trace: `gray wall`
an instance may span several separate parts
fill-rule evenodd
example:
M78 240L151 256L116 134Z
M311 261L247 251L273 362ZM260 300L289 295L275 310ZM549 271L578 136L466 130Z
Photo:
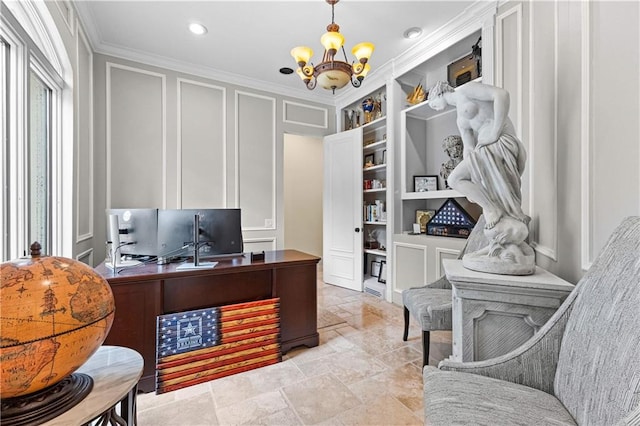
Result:
M323 253L323 144L322 138L316 138L287 134L284 139L284 211L285 227L284 238L286 247L295 249L321 257Z
M242 134L258 122L264 128L259 141L275 148L274 156L262 159L252 167L265 167L276 174L274 179L255 183L269 196L255 204L255 213L245 234L251 249L278 247L282 243L283 222L282 169L283 133L323 136L335 130L334 110L323 105L299 106L302 102L222 83L92 53L73 10L67 2L46 2L68 53L74 73L74 127L73 214L73 255L87 262L99 262L104 258L105 222L104 211L109 196L121 203L149 203L156 207L192 206L200 200L208 205L251 206L240 190L251 176L249 159L239 156L239 144L252 142ZM512 97L511 116L528 148L529 158L523 182L525 208L532 217L532 241L536 248L538 264L571 281L577 281L599 251L615 226L624 216L640 214L640 135L638 23L640 5L636 2L591 1L511 2L501 3L496 20L495 83L508 89ZM129 96L124 89L134 81L140 81L144 94L137 109L124 105L130 114L115 114L122 122L107 124L107 98L115 94L117 103ZM115 169L107 168L107 131L120 135L125 139L108 142L143 154L134 165L138 171L121 170L126 151L117 153ZM146 171L134 187L128 186L107 192L107 174L122 173L124 178L141 170ZM185 166L201 152L213 165L209 168ZM213 189L202 196L200 173L212 182ZM107 62L113 63L111 88L107 97ZM258 222L273 215L275 205L275 219L272 229ZM251 109L262 111L259 117L251 117ZM199 133L212 133L199 140ZM226 181L220 187L220 172Z
M95 200L94 221L97 230L94 245L96 263L104 258L104 241L106 237L105 208L196 208L241 207L246 251L269 250L286 248L284 244L283 141L286 132L320 137L335 132L335 108L257 91L96 53L94 58L95 154Z
M500 6L496 20L496 50L495 83L511 92L510 115L527 148L529 158L523 179L524 206L532 218L530 240L536 251L536 260L539 265L573 282L577 281L589 266L617 224L626 216L640 214L640 121L639 50L637 45L640 35L637 23L640 16L640 4L636 2L611 2L607 1L571 2L567 1L529 2L513 1Z

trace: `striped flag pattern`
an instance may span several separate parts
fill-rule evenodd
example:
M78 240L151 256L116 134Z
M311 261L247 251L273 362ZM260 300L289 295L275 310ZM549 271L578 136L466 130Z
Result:
M279 298L270 299L158 316L157 323L156 393L163 393L226 376L280 362L282 358L280 342Z

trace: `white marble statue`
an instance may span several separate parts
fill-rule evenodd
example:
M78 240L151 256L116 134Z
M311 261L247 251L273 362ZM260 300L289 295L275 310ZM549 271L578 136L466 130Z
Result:
M440 175L444 181L446 190L447 189L451 188L448 182L448 177L458 164L462 161L463 149L463 145L462 138L457 135L450 135L443 140L442 147L449 157L449 159L441 164L441 168Z
M509 95L506 90L489 85L473 82L466 83L455 90L445 82L439 82L429 91L428 102L433 109L442 110L450 105L457 109L457 123L463 143L463 159L448 177L448 185L482 207L486 222L485 234L490 241L488 246L463 257L463 266L477 271L510 275L529 275L535 271L535 254L527 242L529 217L523 213L521 206L521 177L526 163L526 153L523 145L516 135L514 127L508 117Z

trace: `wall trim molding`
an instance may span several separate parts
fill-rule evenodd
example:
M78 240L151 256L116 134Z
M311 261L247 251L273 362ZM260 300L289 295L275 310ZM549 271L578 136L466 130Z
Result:
M113 68L129 71L152 76L160 78L162 83L162 180L162 208L166 210L167 202L167 126L166 122L167 114L167 100L166 75L139 68L107 61L106 66L106 143L106 208L111 208L111 109L111 72Z
M446 248L436 247L435 248L436 266L435 270L436 274L436 277L440 277L446 274L444 272L441 268L442 254L452 254L458 256L460 255L460 250Z
M283 101L283 123L293 124L300 125L317 128L326 129L328 128L328 109L307 104L297 102L289 101L285 99ZM319 125L302 122L287 119L287 105L299 106L304 108L318 110L324 112L324 125Z
M519 97L519 101L516 107L516 115L517 121L516 130L518 135L522 136L523 97L523 84L522 80L523 64L523 55L522 50L523 46L522 33L522 4L520 3L512 8L499 15L496 16L496 36L495 40L496 50L495 55L497 67L494 71L495 79L495 85L502 88L504 84L504 80L503 65L504 67L503 42L504 33L503 22L510 16L515 14L518 29L516 42L517 46L516 72L517 78L517 90Z
M416 283L416 285L427 285L427 275L428 271L427 260L427 246L401 242L393 242L393 248L392 253L393 255L393 259L397 259L397 251L398 247L402 247L412 249L419 250L423 252L423 276L422 283ZM397 268L393 268L392 274L393 282L392 280L393 293L401 294L403 289L398 289L396 284L397 282Z
M177 129L176 166L176 174L177 208L182 208L183 201L182 200L182 117L181 100L182 92L181 87L182 83L195 85L221 91L222 92L223 104L222 106L223 112L222 122L224 123L222 128L223 152L223 195L223 206L226 208L228 204L227 195L227 128L226 124L227 116L226 88L224 87L184 78L178 77L176 82L177 98L176 97L177 123L176 127Z
M276 214L277 192L277 182L276 177L277 173L276 166L276 152L277 148L276 139L276 130L277 126L276 115L276 98L239 90L235 90L235 122L234 126L235 130L234 144L235 166L235 207L240 207L240 179L239 136L239 97L242 95L271 101L272 107L272 133L271 137L272 143L272 191L272 205L271 218L273 225L269 227L243 227L242 231L276 230L276 225L277 219Z
M277 248L277 238L275 237L263 237L261 238L243 238L243 242L246 244L247 243L251 244L252 243L267 242L271 242L272 246L271 250L276 250Z
M536 239L539 233L539 222L533 221L533 230L530 245L536 252L557 262L558 239L557 235L558 225L557 203L558 191L558 163L557 159L558 149L558 86L559 74L558 65L559 61L558 57L559 47L558 43L559 19L559 3L555 1L553 28L554 31L553 74L554 93L553 98L553 168L554 178L553 205L556 206L553 215L555 219L545 224L553 227L554 242L551 247L540 244ZM530 175L529 186L529 207L532 217L536 213L534 193L535 195L536 180L534 175L536 159L535 138L535 126L530 124L535 122L535 95L536 91L534 46L535 46L534 4L530 4L529 17L529 121L529 171Z
M87 264L88 265L92 267L94 266L94 258L93 254L94 254L93 248L91 248L79 253L75 256L75 260L77 260ZM82 258L88 258L88 262L83 262Z
M590 67L591 55L590 30L591 11L589 2L582 2L581 7L581 127L581 212L581 266L584 271L588 270L592 265L591 252L592 248L591 233L591 163L591 121L590 117L591 107L591 95L590 91L591 71Z
M94 86L93 71L93 51L82 29L78 27L76 42L77 87L79 83L81 75L79 66L80 60L80 43L83 43L89 54L89 67L88 74L90 90L88 94L89 100L89 138L88 142L89 160L89 225L88 232L81 234L79 221L81 204L79 198L81 181L76 175L76 199L75 214L76 244L93 238L94 234L94 206L95 202L94 187L94 104L93 88ZM79 165L80 142L79 138L80 132L80 120L76 118L75 128L76 134L76 160ZM74 90L74 96L76 105L80 106L80 97L79 90Z
M71 36L74 36L75 12L73 8L68 0L59 0L55 2L55 3L59 12L62 17Z

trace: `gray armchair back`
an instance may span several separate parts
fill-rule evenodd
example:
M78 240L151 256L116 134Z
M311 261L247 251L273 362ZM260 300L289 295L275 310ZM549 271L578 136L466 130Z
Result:
M640 217L628 218L616 229L606 246L574 290L575 298L565 329L560 349L554 384L554 393L579 424L612 425L626 416L632 409L640 405Z

